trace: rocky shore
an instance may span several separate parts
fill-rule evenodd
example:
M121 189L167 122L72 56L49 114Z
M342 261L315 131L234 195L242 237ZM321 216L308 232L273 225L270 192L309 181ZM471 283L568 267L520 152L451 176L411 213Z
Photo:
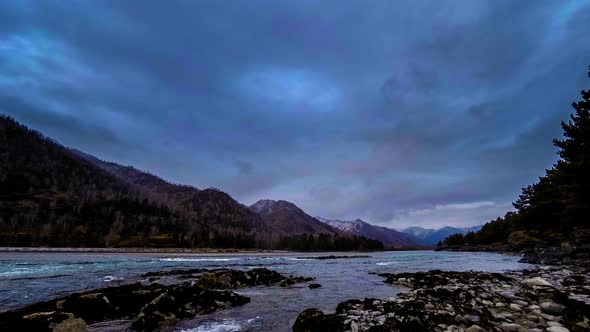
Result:
M103 288L72 294L55 299L0 313L0 331L45 331L66 332L83 331L89 326L107 321L120 320L125 321L120 329L142 331L162 331L170 329L181 320L248 303L251 299L228 290L245 287L279 285L284 287L300 282L308 282L314 278L284 276L274 271L262 268L258 268L246 271L226 269L207 270L203 269L180 270L146 273L139 282L135 283Z
M517 255L522 257L521 262L543 265L566 266L583 267L590 268L590 245L579 245L575 246L568 243L563 243L559 246L547 246L543 245L539 246L525 248L509 244L496 243L489 245L465 245L450 247L439 247L435 251L450 251L473 252L493 252L511 255Z
M510 332L533 331L563 332L568 331L590 331L590 270L584 267L542 266L532 270L504 273L430 271L413 273L381 274L386 283L402 286L408 289L399 296L385 300L377 299L351 300L340 303L333 314L326 314L316 309L308 309L300 314L293 327L293 332L314 331L349 331L353 332L362 331L463 331L467 332L488 331Z

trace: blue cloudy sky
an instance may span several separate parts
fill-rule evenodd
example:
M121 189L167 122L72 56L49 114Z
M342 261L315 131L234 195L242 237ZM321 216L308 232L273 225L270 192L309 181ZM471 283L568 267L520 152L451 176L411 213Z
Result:
M550 141L561 134L559 122L566 118L581 89L590 86L586 71L590 62L590 1L559 0L519 1L306 1L207 0L189 1L7 1L0 1L0 111L64 143L105 159L147 170L170 180L202 187L217 186L247 205L261 198L290 200L312 214L341 219L361 218L377 224L395 227L479 224L506 212L522 187L538 178L557 158Z

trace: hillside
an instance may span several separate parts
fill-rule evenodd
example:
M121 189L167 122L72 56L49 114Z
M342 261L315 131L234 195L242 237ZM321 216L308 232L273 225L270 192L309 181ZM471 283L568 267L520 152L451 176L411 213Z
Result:
M171 184L157 177L132 168L101 161L92 156L68 149L37 132L29 129L10 118L2 116L0 120L0 218L0 246L82 246L105 247L113 246L204 247L250 247L266 245L267 227L258 215L252 212L221 191L213 189L200 190L191 187Z
M293 203L281 200L276 201L267 199L260 200L250 206L251 210L257 213L264 219L274 232L280 235L317 234L322 233L332 235L345 235L345 232L325 224L313 217L307 214Z
M351 221L331 220L319 217L315 217L319 220L331 226L352 234L365 237L382 242L387 248L412 248L427 247L428 245L415 236L407 234L384 227L372 225L360 219L358 219Z
M4 246L105 246L148 245L157 243L164 245L179 245L178 241L201 240L190 233L189 224L205 229L195 220L188 220L167 207L150 200L138 191L126 185L115 177L87 162L82 161L56 142L19 124L10 118L1 116L0 124L0 244Z
M235 200L229 195L219 190L212 188L201 190L191 186L170 183L152 174L142 171L130 166L124 166L111 162L103 161L93 156L77 150L72 150L75 154L113 175L122 181L132 186L151 198L169 206L173 209L181 211L192 218L206 221L207 225L226 232L248 232L252 231L263 232L270 231L269 227L265 224L258 214L253 212Z

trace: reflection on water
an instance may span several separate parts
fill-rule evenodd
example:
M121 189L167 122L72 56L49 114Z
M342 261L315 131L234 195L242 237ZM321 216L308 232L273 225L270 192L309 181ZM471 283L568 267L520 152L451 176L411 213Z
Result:
M399 289L384 284L383 279L369 272L385 272L420 271L436 269L462 271L469 270L492 271L502 271L526 268L525 264L517 263L519 257L485 253L440 252L427 251L369 253L370 258L326 260L303 259L298 257L315 256L319 254L283 253L206 255L202 254L140 254L66 253L0 253L0 311L80 290L137 281L140 275L149 271L191 268L220 268L249 269L257 267L266 267L288 275L312 276L323 286L318 289L309 289L306 284L298 284L289 288L273 287L257 287L237 290L237 292L250 297L252 302L243 306L218 312L181 323L177 329L187 331L276 331L289 330L298 314L304 309L313 307L332 312L338 303L351 298L387 298L397 294Z

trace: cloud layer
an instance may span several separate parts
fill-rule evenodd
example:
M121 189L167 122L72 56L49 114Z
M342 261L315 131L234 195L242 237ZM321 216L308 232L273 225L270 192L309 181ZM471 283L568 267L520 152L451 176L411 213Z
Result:
M148 170L172 181L222 189L248 205L261 198L289 199L314 215L343 219L361 218L393 227L479 224L504 213L521 188L539 177L556 159L550 140L560 135L559 121L568 118L569 105L588 84L586 78L590 47L585 41L590 27L590 5L587 1L424 1L414 4L388 1L354 2L199 1L157 2L107 1L84 2L6 1L0 2L0 110L60 141L106 159Z

